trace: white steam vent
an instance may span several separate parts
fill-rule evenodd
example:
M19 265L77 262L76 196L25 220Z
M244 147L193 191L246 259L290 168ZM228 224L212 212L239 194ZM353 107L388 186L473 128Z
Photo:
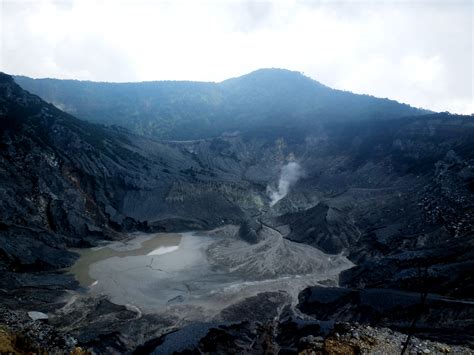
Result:
M290 187L296 183L303 175L303 171L300 165L296 161L292 161L282 167L279 181L277 190L269 186L268 188L269 196L271 200L270 205L271 206L275 205L278 201L285 197L289 191Z

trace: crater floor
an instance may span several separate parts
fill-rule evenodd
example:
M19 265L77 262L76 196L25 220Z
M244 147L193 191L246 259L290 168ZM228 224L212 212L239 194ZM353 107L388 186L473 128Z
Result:
M321 281L336 283L340 272L354 265L343 255L328 255L313 247L286 240L276 231L265 226L259 243L250 244L237 237L236 228L229 226L223 229L227 232L191 232L176 234L133 235L130 239L124 242L115 242L81 252L81 257L71 270L91 294L106 295L116 304L138 307L143 313L163 313L185 316L187 320L204 320L215 319L222 310L245 299L263 292L274 291L287 293L290 304L295 305L300 291L309 285L314 285Z

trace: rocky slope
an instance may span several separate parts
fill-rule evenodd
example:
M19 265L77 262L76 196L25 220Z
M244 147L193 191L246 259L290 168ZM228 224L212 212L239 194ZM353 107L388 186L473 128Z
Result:
M225 222L240 222L244 214L235 201L241 198L239 192L252 186L230 177L203 165L187 147L177 144L163 144L138 137L119 129L110 129L80 121L21 89L9 76L2 74L0 78L0 117L1 139L0 170L0 200L1 222L0 246L2 275L0 287L7 300L16 296L11 290L29 295L32 287L40 287L42 280L51 288L70 287L74 282L65 276L58 275L54 270L71 265L77 256L65 248L92 246L100 239L118 238L125 232L139 229L145 231L212 228ZM255 203L251 199L246 207L255 209ZM51 271L51 274L36 274L37 271Z
M322 332L316 324L308 322L296 322L289 319L278 324L270 322L242 323L229 326L220 326L211 328L205 335L188 344L181 344L176 354L202 353L206 354L223 353L256 354L299 354L303 355L336 354L346 355L365 354L400 354L406 342L406 335L387 328L375 328L366 325L343 323L336 323L329 332ZM472 355L472 350L466 347L421 339L414 336L407 348L407 354L441 354L450 353ZM167 348L173 343L172 335L186 337L186 330L179 334L171 334L163 339L155 350L154 354L166 353ZM141 350L148 350L144 346Z
M20 88L9 75L0 74L0 294L5 310L1 322L5 324L12 311L36 310L48 313L50 325L78 339L78 345L104 352L132 350L145 344L150 351L162 341L161 335L176 329L177 320L150 315L138 316L136 311L112 304L105 299L83 298L69 305L64 295L78 286L76 280L60 271L77 258L68 248L93 246L100 239L118 239L130 231L169 231L211 229L229 224L241 225L242 245L253 244L256 254L278 249L278 258L287 251L285 239L299 242L303 253L305 243L332 254L343 253L357 266L341 274L340 283L344 288L312 287L300 294L300 304L295 312L285 308L285 290L275 295L263 294L227 309L219 320L249 320L249 329L231 325L223 339L237 339L247 332L266 338L264 327L255 331L255 315L280 318L283 327L285 314L309 319L319 327L334 321L364 322L409 332L414 318L422 329L418 335L453 342L470 343L474 329L472 322L474 215L474 122L471 117L441 114L394 118L409 111L384 110L383 119L356 119L351 115L332 120L316 120L307 126L303 118L290 128L283 120L270 128L264 124L253 126L242 132L189 141L157 141L133 134L122 128L101 126L79 120ZM279 200L271 206L271 192L279 188L283 169L290 162L298 163L301 171ZM267 91L268 78L256 76L241 78L258 93ZM272 229L279 242L261 249L262 231ZM295 84L291 81L275 89L285 93ZM310 91L320 86L301 79ZM222 255L238 256L223 245ZM371 114L376 117L379 109L371 106ZM424 303L417 301L422 294L428 295ZM274 98L272 91L261 100ZM304 335L317 335L313 328ZM259 111L250 110L249 117Z
M192 144L162 143L137 136L119 128L111 129L81 121L63 112L21 89L7 75L2 75L0 99L1 108L2 158L2 220L6 227L35 227L67 236L76 235L79 240L69 243L79 245L87 236L110 233L114 230L126 229L144 223L140 228L152 228L155 221L160 220L159 228L164 228L165 223L185 223L212 226L218 223L213 215L212 207L218 210L222 218L230 220L241 213L233 207L232 198L237 199L244 189L252 189L251 183L242 181L240 167L236 160L219 151L219 142L197 142ZM202 208L183 203L184 199L203 198L212 199L213 204ZM205 149L208 156L200 156L199 149ZM250 200L248 208L254 208L254 203ZM219 153L217 157L208 157L215 152Z

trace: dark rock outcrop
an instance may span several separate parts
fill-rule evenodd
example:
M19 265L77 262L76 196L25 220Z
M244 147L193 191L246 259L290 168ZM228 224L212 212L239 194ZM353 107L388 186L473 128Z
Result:
M417 333L437 339L465 341L472 343L474 339L474 324L472 320L474 313L473 302L441 297L434 294L428 294L425 301L421 302L419 293L401 291L390 289L367 289L357 290L344 288L324 287L315 286L304 290L299 296L300 300L298 307L302 312L310 314L320 320L327 321L337 321L356 322L370 324L374 326L383 326L408 331L414 319L417 319Z

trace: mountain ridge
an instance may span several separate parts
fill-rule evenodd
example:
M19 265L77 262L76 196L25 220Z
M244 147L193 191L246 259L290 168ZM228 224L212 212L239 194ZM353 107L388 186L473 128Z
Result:
M99 83L88 81L76 81L53 79L33 79L19 76L15 78L19 85L64 110L86 120L109 125L115 124L124 126L137 133L161 139L180 140L206 138L219 135L226 132L261 126L285 126L290 124L304 127L317 124L321 121L346 121L378 118L382 119L425 114L431 112L391 100L356 94L330 88L300 73L283 69L261 69L251 73L219 82L165 81L157 81L133 83Z

